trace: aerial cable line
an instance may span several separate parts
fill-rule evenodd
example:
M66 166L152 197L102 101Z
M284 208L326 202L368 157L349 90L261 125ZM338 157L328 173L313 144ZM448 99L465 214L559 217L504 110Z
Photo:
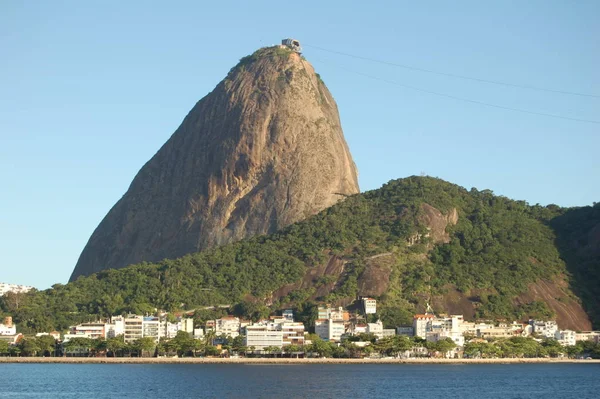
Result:
M374 76L329 63L313 58L315 61L334 66L343 70L370 78L399 86L413 90L435 95L452 99L465 102L472 103L495 108L507 110L534 115L543 116L574 121L597 124L600 124L600 121L569 117L560 115L544 113L499 105L465 98L446 94L396 82L391 80Z
M516 84L486 79L477 78L468 76L449 73L436 71L407 65L394 63L346 53L328 49L303 43L303 46L308 47L323 51L358 59L365 60L377 63L398 67L406 69L428 73L462 79L498 85L517 88L555 93L561 94L596 98L600 98L600 95L585 93L550 89L533 86Z

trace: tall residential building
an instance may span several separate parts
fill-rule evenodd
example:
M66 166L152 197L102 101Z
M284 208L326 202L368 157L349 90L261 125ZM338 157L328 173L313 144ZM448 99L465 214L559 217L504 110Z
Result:
M345 311L340 307L336 309L329 306L318 306L318 319L328 319L346 321L350 320L349 312Z
M249 326L246 326L245 346L254 348L254 350L262 350L267 347L272 346L282 348L283 344L283 331L277 328L279 325L272 323L267 323L263 324L257 324Z
M322 339L328 341L337 342L341 341L341 337L345 332L345 325L343 319L330 319L319 319L315 321L315 333Z
M589 341L596 342L596 343L600 342L600 331L585 331L581 332L577 332L575 333L575 337L576 341Z
M283 346L292 345L297 345L301 346L304 345L304 337L305 327L303 323L299 322L283 322L280 327L283 333Z
M367 326L367 333L373 334L378 338L382 338L383 336L383 326L382 322L379 320L375 323L368 323Z
M142 329L142 333L143 337L149 337L154 339L158 343L161 338L166 336L166 321L162 320L158 317L153 316L143 317Z
M246 326L245 345L249 347L253 346L257 350L261 350L269 346L275 346L281 348L288 345L296 345L300 346L304 345L304 324L297 322L265 322Z
M190 334L191 335L193 335L194 331L194 329L193 318L181 318L180 322L180 330L184 331Z
M106 324L101 322L91 322L89 323L83 323L77 326L71 327L71 334L77 335L78 334L84 334L88 337L93 339L106 338Z
M122 316L112 316L110 322L107 326L106 338L113 338L124 334L125 330L125 321L124 323L125 318Z
M543 337L550 338L554 338L555 334L558 330L558 327L556 321L549 321L533 320L528 321L533 328L533 333L534 333Z
M376 300L372 298L362 298L363 306L363 307L365 314L375 314L376 312Z
M430 314L416 314L413 318L413 332L415 337L419 337L425 339L427 332L432 332L432 323L435 317L434 315Z
M567 330L563 330L561 331L557 331L555 334L555 338L561 345L566 346L572 346L576 345L576 335L575 331Z
M133 315L129 315L124 318L124 341L127 343L131 343L143 337L143 324L144 320L143 316Z
M227 316L220 319L215 320L215 333L218 335L223 335L228 336L234 338L239 336L240 328L240 322L239 318L232 316Z

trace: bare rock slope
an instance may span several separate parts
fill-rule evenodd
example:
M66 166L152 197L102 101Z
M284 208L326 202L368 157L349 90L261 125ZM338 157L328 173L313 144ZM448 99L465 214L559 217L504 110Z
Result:
M116 203L93 233L82 253L70 280L110 268L121 268L134 263L172 258L255 235L269 233L310 216L334 204L345 197L359 192L356 168L344 138L335 101L310 64L298 54L278 46L259 50L242 60L214 90L196 104L176 131L151 160L144 165L123 197Z

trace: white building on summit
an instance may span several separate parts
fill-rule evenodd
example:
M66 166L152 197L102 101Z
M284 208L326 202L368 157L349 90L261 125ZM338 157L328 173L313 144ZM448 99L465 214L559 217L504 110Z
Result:
M14 284L2 283L0 283L0 296L2 296L7 293L9 292L20 293L25 293L33 289L35 287L30 286Z
M281 45L287 47L296 52L300 53L302 50L302 48L299 41L295 39L289 38L282 40Z

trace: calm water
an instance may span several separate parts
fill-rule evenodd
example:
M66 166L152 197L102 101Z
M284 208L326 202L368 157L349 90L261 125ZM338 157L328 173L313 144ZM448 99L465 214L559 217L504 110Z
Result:
M502 398L600 398L600 364L478 365L210 365L132 365L0 364L0 398L168 398L172 399L195 398L297 398L301 397L322 398L430 398L475 398L479 399Z

